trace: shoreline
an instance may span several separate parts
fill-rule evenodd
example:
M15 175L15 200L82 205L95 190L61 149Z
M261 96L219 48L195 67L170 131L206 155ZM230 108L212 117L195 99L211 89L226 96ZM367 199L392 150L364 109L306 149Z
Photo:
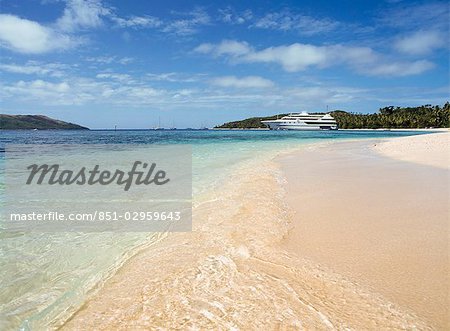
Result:
M353 142L339 142L335 144L297 152L280 158L281 168L286 177L287 202L294 212L292 228L283 245L289 251L307 258L370 288L405 309L413 311L436 327L445 329L448 325L448 288L449 282L448 269L448 192L449 164L443 155L448 155L448 133Z
M410 311L401 308L369 288L312 261L307 257L286 250L283 244L292 226L292 217L284 189L284 178L278 163L278 157L290 155L291 151L262 162L250 164L232 174L234 179L195 206L193 232L171 234L164 240L132 257L100 288L88 298L82 307L63 325L59 325L62 329L163 328L213 328L231 329L265 328L274 329L282 327L314 329L351 328L356 329L371 328L394 329L406 328L429 329L427 323ZM334 145L318 143L299 147L305 149L323 148Z
M316 131L326 131L324 132L331 131L362 131L375 132L379 131L402 132L406 132L410 131L415 132L425 132L429 133L436 132L446 132L450 129L446 128L384 128L372 129L366 128L360 129L354 128L356 129L349 129L327 130L313 130ZM211 128L207 130L215 130L219 131L221 130L228 131L228 130L235 131L233 130L240 131L272 131L268 128ZM307 131L309 130L278 130L280 131L292 131L296 132Z

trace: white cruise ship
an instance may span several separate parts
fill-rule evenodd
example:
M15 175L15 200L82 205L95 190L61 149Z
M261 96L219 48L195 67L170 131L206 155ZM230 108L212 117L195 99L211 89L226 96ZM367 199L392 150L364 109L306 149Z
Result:
M306 112L300 113L293 113L276 120L268 120L262 121L269 129L274 130L337 130L338 126L336 120L329 114L316 114L310 114Z

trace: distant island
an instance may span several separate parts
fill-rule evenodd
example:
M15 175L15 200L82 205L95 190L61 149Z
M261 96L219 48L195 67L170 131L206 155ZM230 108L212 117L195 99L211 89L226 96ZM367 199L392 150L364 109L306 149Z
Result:
M42 130L51 130L55 129L64 130L89 130L88 128L75 124L55 119L42 115L14 115L0 114L0 130L31 130L35 129Z
M380 108L378 113L367 114L357 113L352 113L341 110L335 110L329 113L336 119L340 129L374 129L387 128L391 129L398 128L446 128L450 127L450 103L446 102L442 107L438 105L434 106L430 105L426 105L417 107L397 107L391 106ZM253 117L238 121L229 122L214 128L222 129L248 129L265 128L266 126L260 122L263 120L272 120L289 114L285 113L272 116L264 117Z

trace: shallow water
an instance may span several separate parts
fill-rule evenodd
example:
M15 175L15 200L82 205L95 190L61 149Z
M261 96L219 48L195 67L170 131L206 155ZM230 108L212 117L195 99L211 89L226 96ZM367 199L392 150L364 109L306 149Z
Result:
M57 320L62 320L83 303L87 293L112 274L125 261L140 249L148 247L165 238L167 234L137 233L62 233L50 234L16 233L0 232L0 329L36 329L51 325ZM313 143L345 139L357 139L411 135L419 132L359 132L343 131L331 132L235 131L44 131L5 131L0 133L0 151L4 151L4 146L9 143L22 144L191 144L193 148L193 195L194 223L197 208L204 207L208 200L210 210L218 207L211 199L216 191L228 182L231 177L235 180L240 179L233 175L245 168L269 158L279 152ZM0 199L4 189L4 153L0 153ZM238 201L228 201L227 206L239 205ZM251 212L248 216L249 221L256 216Z

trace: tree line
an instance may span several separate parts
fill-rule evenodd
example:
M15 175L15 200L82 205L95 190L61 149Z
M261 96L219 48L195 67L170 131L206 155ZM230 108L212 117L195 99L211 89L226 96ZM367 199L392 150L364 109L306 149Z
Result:
M398 128L446 128L450 127L450 103L446 102L442 107L438 105L432 106L431 104L415 107L399 107L389 106L382 108L376 113L367 114L346 112L342 110L335 110L330 113L337 121L339 128L346 129L359 129ZM263 120L270 120L283 117L289 114L281 114L277 115L264 117L254 117L238 121L228 122L215 128L234 129L266 128L266 126L260 122Z
M417 107L397 107L391 106L380 108L378 113L371 114L351 113L338 110L331 113L338 123L339 127L345 129L355 129L366 128L370 129L385 128L443 128L450 127L450 105L448 101L441 107L438 105L434 106L430 105L425 105Z

